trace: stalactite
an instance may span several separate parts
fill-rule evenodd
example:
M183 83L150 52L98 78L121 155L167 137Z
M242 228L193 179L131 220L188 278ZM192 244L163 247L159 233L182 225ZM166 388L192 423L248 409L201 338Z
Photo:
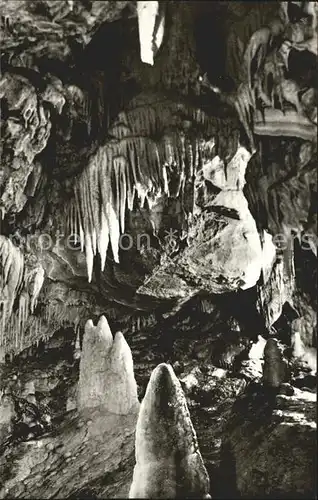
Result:
M92 200L94 196L92 193L97 189L94 185L94 176L91 174L95 167L94 161L90 168L85 170L84 181L84 187L86 208L88 216L88 232L90 236L93 254L94 256L96 253L96 227L97 219L94 213L94 208Z
M28 320L29 306L29 295L26 293L22 293L19 299L19 326L18 330L22 333L21 338L21 342L23 345L23 338L26 326L27 318Z
M104 271L106 260L107 251L109 242L109 228L107 219L105 213L103 205L100 210L101 210L101 216L100 233L98 239L98 249L101 259L101 270Z
M44 270L41 265L39 265L33 270L31 283L29 284L30 302L30 310L31 314L33 313L37 304L38 297L43 285L45 276Z
M165 23L165 12L163 6L157 1L139 1L137 5L138 24L139 28L140 51L140 55L142 62L152 65L154 64L154 58L161 45L163 39Z
M114 168L116 180L116 192L117 196L116 203L116 210L120 217L120 228L122 233L124 233L125 223L125 211L127 199L126 173L126 159L121 156L114 159Z
M110 239L114 260L117 263L119 263L119 253L118 253L120 233L119 226L119 221L118 216L115 211L112 202L108 203L108 216L110 231Z
M100 195L101 199L100 200L99 215L100 213L100 231L98 235L98 250L100 254L101 260L101 268L103 272L106 260L107 250L109 242L109 225L106 210L106 206L108 199L108 187L107 178L108 168L106 151L102 150L100 158L100 166L98 178L98 182Z
M104 270L108 246L111 246L115 262L119 263L119 239L125 228L125 209L132 210L136 193L142 208L147 198L150 205L158 195L163 194L183 198L185 186L193 181L194 173L202 162L200 129L211 136L221 130L229 136L233 128L229 119L225 125L210 117L203 111L197 110L179 102L170 101L164 97L142 94L130 102L129 108L119 114L109 133L114 137L92 155L87 166L77 179L74 187L75 203L69 214L73 231L76 225L80 234L81 250L85 248L89 280L92 279L94 255L98 252L101 259L101 268ZM192 133L182 131L176 124L180 123L180 114L187 115L199 128L198 133L200 138L195 140L191 139Z
M113 187L112 194L114 202L114 208L116 213L119 214L120 212L120 186L119 179L120 161L120 157L115 157L113 161L113 172L114 179L112 183Z
M101 151L99 150L96 155L91 165L87 170L88 176L87 180L89 193L89 198L91 215L92 231L92 235L93 251L96 255L96 246L97 242L96 239L96 235L100 233L99 204L98 178L98 170L100 165Z
M10 320L15 299L23 280L24 266L24 259L23 255L18 248L16 248L10 240L4 236L0 235L0 262L2 293L3 298L0 302L2 305L2 321L0 337L0 344L2 346L4 333L6 327L6 323Z
M82 217L80 204L78 192L78 187L76 183L74 183L74 188L73 186L74 194L74 198L76 210L76 217L78 221L78 229L80 240L81 250L83 253L84 247L84 241L82 225Z

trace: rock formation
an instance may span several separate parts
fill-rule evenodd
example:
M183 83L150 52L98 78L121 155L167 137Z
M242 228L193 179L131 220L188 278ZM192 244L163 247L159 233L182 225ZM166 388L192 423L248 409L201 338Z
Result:
M207 495L209 476L211 497L268 496L311 493L314 474L308 465L314 426L310 414L316 388L317 300L317 2L150 2L79 0L0 0L0 105L1 109L0 162L0 487L0 498L128 497L134 466L134 435L138 411L152 371L157 367L142 407L146 411L154 385L167 411L162 422L183 417L167 429L167 439L156 429L166 458L148 464L158 482L164 471L173 495ZM201 459L178 381L167 366L171 366L181 383L202 454ZM166 451L174 437L181 447L181 462ZM176 408L168 406L160 387L168 387ZM241 396L253 410L242 418ZM230 475L221 476L225 454ZM136 476L145 466L137 456ZM138 447L148 453L147 443L137 441Z
M264 350L263 378L263 383L265 387L270 388L278 388L284 383L288 381L288 374L287 365L283 358L282 353L277 344L277 339L271 338L267 340Z
M293 396L278 395L273 407L269 408L261 397L259 399L251 394L242 396L237 401L223 430L223 447L220 482L234 476L234 488L227 491L228 497L231 493L238 497L279 497L285 494L289 497L313 497L316 488L315 481L314 464L316 460L316 445L314 436L316 431L315 416L315 397L311 392L296 390ZM286 450L297 449L298 453L295 458ZM268 458L275 456L274 461ZM282 488L282 477L285 484ZM257 439L259 444L254 444Z
M209 479L198 446L197 439L182 390L179 382L171 366L160 363L152 373L147 388L140 410L136 430L136 463L129 498L206 498L209 493Z
M311 372L315 375L317 374L317 356L316 349L304 345L302 341L301 336L299 331L295 331L292 336L292 342L291 340L293 350L293 354L294 358L302 363L308 367Z
M90 319L85 326L79 372L78 399L78 406L80 410L102 406L110 412L118 414L127 414L132 411L138 403L136 382L135 382L132 357L130 349L122 333L117 331L114 340L105 316L101 316L96 327Z
M14 415L14 406L12 400L6 395L2 393L0 399L0 444L3 440L12 430L12 422Z
M264 338L260 335L258 335L258 341L252 345L252 346L249 352L249 359L263 359L264 354L264 350L267 343L266 342Z

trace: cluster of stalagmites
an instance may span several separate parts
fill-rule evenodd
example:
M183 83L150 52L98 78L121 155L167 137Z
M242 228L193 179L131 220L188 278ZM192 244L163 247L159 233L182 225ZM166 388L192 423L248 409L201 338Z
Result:
M70 412L75 419L70 430L70 425L55 429L54 437L44 436L40 455L29 446L25 449L17 477L22 478L23 488L18 490L17 498L28 496L28 492L38 495L44 492L50 497L50 492L57 491L55 484L59 468L53 457L63 455L64 459L60 493L66 492L73 493L80 486L74 482L73 454L81 465L83 480L77 481L82 485L92 477L88 465L84 469L88 456L92 461L91 468L95 468L94 461L96 457L96 477L100 477L107 470L99 465L106 460L112 463L109 470L124 461L126 456L133 453L132 436L135 430L135 467L125 482L124 495L131 498L210 498L209 477L199 450L196 434L191 421L185 397L179 381L170 365L162 363L153 370L142 403L139 404L131 351L122 333L118 331L113 338L107 319L102 315L96 325L90 319L86 324L81 346L77 335L74 356L80 359L76 401ZM14 414L18 412L19 424L23 424L24 440L41 439L41 433L47 433L56 425L54 419L49 421L45 408L40 411L35 399L33 386L27 383L20 398L11 399L8 393L0 393L0 438L2 442L11 431ZM281 394L291 396L297 390L285 383L291 381L286 357L281 350L280 344L274 337L266 340L259 336L258 342L254 344L249 352L249 361L263 361L262 385L265 394L277 396ZM303 344L295 323L291 357L304 365L311 359L311 350ZM47 470L49 485L39 484L35 471ZM3 483L10 493L17 487L14 477ZM113 449L115 443L121 443L118 449L113 450L114 464L107 448ZM0 495L7 496L0 481ZM238 455L241 451L241 441L237 441ZM244 482L244 476L240 472L239 482ZM22 464L31 464L32 472ZM262 397L261 385L257 390ZM300 479L306 482L302 475L300 471ZM292 407L294 402L285 402ZM302 432L306 434L306 425Z
M90 408L98 406L104 406L110 411L121 414L127 414L134 406L138 405L137 392L137 388L134 376L132 355L129 347L122 333L117 331L114 340L107 321L105 317L101 316L96 328L91 320L86 323L84 336L83 340L78 391L78 405L79 409Z
M79 378L77 392L77 405L79 417L90 420L89 428L93 439L100 425L99 418L105 419L114 424L114 420L106 415L117 415L119 423L123 422L126 427L137 420L125 420L126 416L139 414L137 423L135 445L136 464L128 498L209 498L209 478L199 450L195 431L192 425L184 394L171 366L164 364L158 365L151 375L145 396L140 407L137 396L137 387L134 375L132 355L129 347L121 332L117 332L114 339L105 316L101 316L96 327L90 319L86 324L80 353L78 344L76 352L80 355ZM21 418L30 435L34 432L34 416L31 410L36 407L33 403L30 387L26 387L27 396L14 402L18 409ZM8 433L14 409L7 394L2 394L0 401L0 439ZM69 443L68 457L72 455L72 443ZM27 479L21 468L21 472L26 485ZM3 486L0 480L0 492L4 494ZM29 463L36 463L30 454ZM103 439L107 439L107 434L103 434ZM51 449L55 447L53 439ZM110 437L113 431L109 429ZM60 439L57 434L57 444ZM105 432L102 426L101 432Z
M314 497L316 474L312 464L316 455L316 447L314 443L316 430L316 394L312 394L315 384L314 377L303 377L299 380L295 375L295 363L300 362L304 371L311 350L295 337L292 349L285 349L278 339L270 337L267 341L260 336L258 342L254 344L250 352L250 362L264 364L257 381L253 376L253 381L234 403L228 420L223 429L223 448L221 470L221 476L225 479L235 473L235 487L231 490L230 482L228 496L250 498L270 496L275 494L279 497L305 496ZM290 453L291 449L298 452Z

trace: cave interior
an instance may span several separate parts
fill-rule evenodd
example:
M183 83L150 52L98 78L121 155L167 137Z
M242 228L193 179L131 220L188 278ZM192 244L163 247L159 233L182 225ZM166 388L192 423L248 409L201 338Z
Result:
M0 498L238 498L316 498L317 254L317 2L165 1L29 0L0 0L0 113Z

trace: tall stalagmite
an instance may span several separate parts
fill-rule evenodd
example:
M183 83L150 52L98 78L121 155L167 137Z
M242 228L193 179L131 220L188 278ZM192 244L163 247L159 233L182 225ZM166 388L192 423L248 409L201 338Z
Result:
M195 431L192 424L184 395L179 381L170 365L160 364L152 372L140 410L136 430L136 463L129 498L203 498L209 494L209 479L199 450Z

